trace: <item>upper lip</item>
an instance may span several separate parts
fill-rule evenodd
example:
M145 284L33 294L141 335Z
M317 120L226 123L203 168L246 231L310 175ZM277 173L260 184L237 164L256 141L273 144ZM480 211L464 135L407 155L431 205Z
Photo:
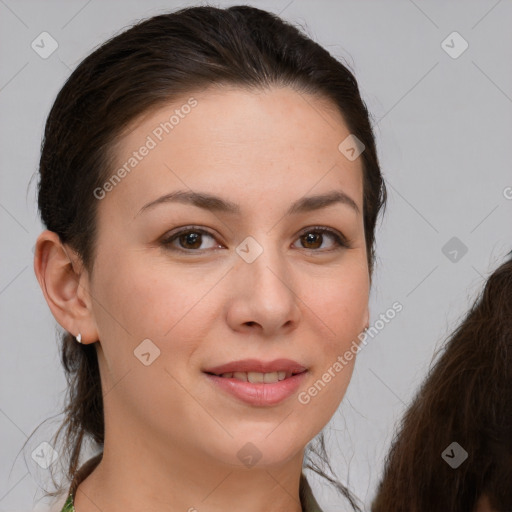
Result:
M283 358L270 361L263 361L255 359L247 359L235 361L203 370L205 372L220 375L232 372L253 372L268 373L282 371L294 373L301 373L308 369L293 360Z

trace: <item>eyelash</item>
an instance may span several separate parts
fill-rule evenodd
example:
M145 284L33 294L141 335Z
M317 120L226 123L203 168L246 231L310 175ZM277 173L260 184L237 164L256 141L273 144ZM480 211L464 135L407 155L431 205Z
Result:
M305 251L327 253L339 250L351 248L351 242L342 234L335 230L321 226L311 226L302 231L298 238L310 233L328 234L333 238L337 247L333 249L310 249L304 248ZM198 233L203 235L207 235L215 239L214 235L208 231L198 227L193 226L189 226L161 240L161 245L168 250L186 253L200 253L213 249L186 249L174 247L171 246L172 242L180 237L180 236L191 233Z

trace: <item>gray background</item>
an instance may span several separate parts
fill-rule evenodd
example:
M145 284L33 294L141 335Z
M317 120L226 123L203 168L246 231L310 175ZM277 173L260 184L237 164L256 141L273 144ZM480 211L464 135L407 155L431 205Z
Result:
M251 2L305 27L309 35L348 64L356 74L364 99L373 115L380 160L389 191L389 206L377 234L377 267L371 297L371 324L397 300L404 308L358 355L356 370L341 407L325 430L335 471L367 506L373 497L395 425L417 389L445 336L453 329L488 275L511 249L510 224L512 209L512 141L512 1L331 1L278 0ZM1 349L0 370L0 511L44 510L39 486L47 483L48 473L36 466L29 453L56 431L66 385L58 357L55 324L33 272L33 245L43 227L38 220L35 194L37 179L28 184L37 167L43 126L51 104L72 69L97 45L137 20L188 4L169 1L26 1L0 0L0 107L1 111L0 192L1 261L0 270ZM308 477L325 512L339 510L340 499L313 474ZM48 59L42 59L30 46L43 30L49 32L60 46ZM441 44L455 30L470 44L465 52L453 59ZM453 236L468 249L453 262L442 249ZM52 416L56 417L39 429L25 450L26 458L18 451L38 423ZM241 1L212 3L219 6L236 5ZM447 40L458 51L460 42Z

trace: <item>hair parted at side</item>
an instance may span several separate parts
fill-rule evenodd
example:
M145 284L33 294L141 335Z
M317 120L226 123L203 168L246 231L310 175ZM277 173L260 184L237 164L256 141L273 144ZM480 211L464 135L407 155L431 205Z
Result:
M41 152L39 171L38 206L43 223L75 251L90 274L94 271L97 228L96 218L98 202L92 191L102 186L112 173L116 146L128 126L149 111L213 85L233 85L251 89L288 86L300 93L311 94L327 100L340 112L350 132L363 142L365 149L360 155L363 171L363 216L370 277L373 272L376 222L386 203L386 189L380 169L369 113L361 97L355 77L343 64L294 26L271 13L249 6L223 8L197 6L155 16L141 21L108 40L86 57L72 73L58 94L47 118ZM95 344L79 345L69 332L62 336L61 356L68 384L65 418L54 439L66 428L64 452L69 459L67 476L70 480L77 470L83 441L89 437L101 448L104 441L103 401ZM348 489L326 475L317 467L315 471L331 481L350 502L355 510L360 510ZM319 447L322 458L325 453L321 433Z

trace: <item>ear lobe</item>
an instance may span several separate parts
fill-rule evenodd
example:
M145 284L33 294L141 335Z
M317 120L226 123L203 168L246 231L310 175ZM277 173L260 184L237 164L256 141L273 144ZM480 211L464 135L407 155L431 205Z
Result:
M91 304L87 299L88 295L87 289L83 289L85 284L88 289L87 274L78 261L75 254L63 244L57 234L46 229L38 237L34 253L34 270L43 294L56 321L66 330L75 336L81 331L83 343L92 340L98 340L94 319L92 315ZM74 261L69 258L74 257ZM85 301L80 297L85 297Z

